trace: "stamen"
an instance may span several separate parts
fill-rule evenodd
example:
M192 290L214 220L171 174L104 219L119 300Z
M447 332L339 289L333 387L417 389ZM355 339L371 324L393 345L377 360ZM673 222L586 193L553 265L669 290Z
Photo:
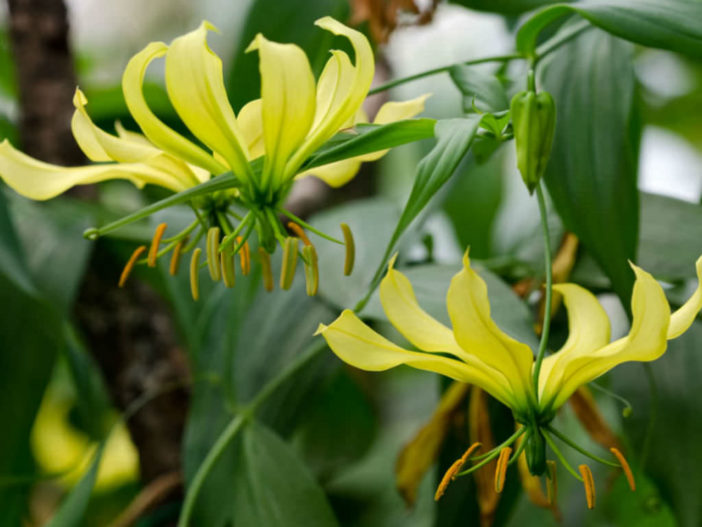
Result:
M296 268L298 256L298 238L294 237L287 237L283 247L282 266L280 280L280 288L287 291L292 285Z
M193 300L197 301L199 298L199 262L202 251L199 247L194 250L191 258L190 267L190 278L191 292Z
M223 281L225 287L232 288L235 286L236 278L234 260L234 256L228 248L227 250L220 252L220 263Z
M243 238L239 236L235 239L237 239L237 246L240 246L239 250L240 262L242 270L242 275L247 276L250 272L250 247L247 241L242 243Z
M319 277L318 270L318 259L315 247L311 244L303 247L302 251L305 262L306 291L308 296L314 296L317 294Z
M509 458L512 452L512 447L505 447L501 449L497 462L495 474L495 491L500 494L504 488L506 472L507 471Z
M170 262L169 271L170 275L172 276L176 275L179 268L180 259L182 252L184 246L187 241L187 236L179 241L174 248L172 253Z
M636 486L634 477L630 467L627 461L621 452L617 448L613 447L610 450L616 458L617 458L626 477L630 488L632 491L636 491Z
M435 493L434 501L438 501L444 494L450 482L456 479L459 472L472 454L483 445L477 441L471 445L458 460L457 459L445 473Z
M592 473L588 465L582 464L578 468L582 476L586 494L588 509L593 509L595 506L595 488Z
M307 236L304 230L296 223L291 221L287 223L288 229L294 232L296 236L302 240L305 246L310 246L311 242Z
M341 223L340 227L341 227L344 239L346 251L345 257L344 270L344 275L347 276L351 274L353 269L355 257L355 245L353 236L351 231L349 227L346 223Z
M122 288L126 282L138 259L142 253L146 251L146 246L142 245L135 249L126 264L122 272L118 283L118 287Z
M212 227L208 230L206 246L207 252L207 262L210 275L213 281L219 281L221 278L219 255L220 235L220 231L219 227Z
M258 250L261 261L263 283L265 291L271 292L274 288L274 281L272 273L271 264L270 254L261 247L259 247Z
M156 227L152 240L151 245L149 249L147 263L149 267L156 267L156 262L158 250L162 237L167 227L167 223L161 223Z
M558 490L557 483L557 473L556 469L557 467L555 461L551 460L547 460L547 476L546 480L547 496L548 502L552 505L556 503L557 499L557 494Z

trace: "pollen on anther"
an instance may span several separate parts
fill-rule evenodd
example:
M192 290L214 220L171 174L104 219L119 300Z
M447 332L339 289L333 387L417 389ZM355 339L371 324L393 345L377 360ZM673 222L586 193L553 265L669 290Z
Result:
M632 491L636 491L636 486L634 477L630 467L627 461L621 452L617 448L613 447L609 449L618 460L625 475L629 486Z
M146 250L146 246L142 246L137 247L134 251L125 265L120 277L118 284L118 287L123 287L126 282L138 259Z
M306 285L306 291L308 296L316 296L318 289L319 278L318 265L318 259L315 247L311 244L303 247L302 251L304 258Z
M178 271L183 247L187 241L187 237L178 242L174 248L172 252L169 268L169 272L171 276L176 275Z
M312 245L303 228L298 225L298 224L291 221L287 223L288 229L292 231L296 236L302 240L304 245L308 246Z
M558 491L557 478L556 463L552 460L547 460L547 479L546 477L547 496L548 502L552 505L556 503Z
M434 499L437 501L443 496L450 482L455 479L460 471L473 453L482 446L480 442L476 442L471 445L464 453L461 458L457 459L445 473L436 491Z
M285 241L283 248L282 265L280 277L280 288L287 291L292 285L295 274L298 256L298 238L294 237L288 237Z
M167 223L160 223L155 230L149 250L148 254L147 263L148 267L155 267L158 254L158 249L163 235L167 227Z
M259 247L258 250L261 261L262 277L264 288L266 291L271 292L274 288L274 281L272 273L271 264L270 254L261 247Z
M239 249L240 262L242 271L242 275L247 276L250 271L250 247L247 241L242 244L242 237L238 236L236 240L238 245L242 245Z
M346 249L344 267L344 275L347 276L351 274L353 270L355 258L355 244L352 232L346 223L342 223L340 225L343 235Z
M190 267L190 280L191 292L193 300L197 301L199 298L199 262L202 251L199 247L194 250L191 258Z
M585 488L586 497L588 509L593 509L595 506L595 490L594 481L590 467L584 464L580 464L578 468L583 479L583 483Z
M501 493L504 487L509 458L512 452L512 447L505 447L501 449L497 462L495 474L495 490L497 493Z

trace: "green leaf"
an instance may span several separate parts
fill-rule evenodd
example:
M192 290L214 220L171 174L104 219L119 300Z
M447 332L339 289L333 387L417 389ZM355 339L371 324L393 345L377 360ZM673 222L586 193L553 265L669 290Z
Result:
M452 3L459 4L471 9L509 15L516 15L547 5L556 3L560 0L452 0Z
M276 0L254 0L243 25L243 32L235 50L235 57L228 78L228 92L234 108L238 110L246 103L260 97L260 79L257 53L245 53L246 48L260 31L267 39L278 42L296 44L304 50L315 73L319 73L329 56L329 52L335 39L331 33L314 26L314 21L324 16L330 16L342 21L347 20L349 11L348 0L287 0L283 2Z
M641 217L638 262L643 268L660 278L675 280L696 277L695 262L702 252L700 241L702 237L702 206L663 196L641 193Z
M629 305L633 276L627 261L636 257L638 222L637 160L640 130L634 116L634 75L632 67L632 46L600 31L591 31L555 52L544 68L543 86L553 95L557 106L556 131L551 159L547 167L545 179L555 206L567 229L574 232L612 281L613 287L625 306Z
M100 463L104 449L104 443L101 443L94 455L89 468L75 487L70 492L61 505L56 513L46 527L76 527L82 524L96 480Z
M534 55L540 32L551 23L564 16L575 13L585 18L595 25L619 37L645 46L670 50L696 57L702 57L702 2L690 0L585 0L572 4L560 4L544 8L535 14L520 27L517 36L517 50L528 56Z
M386 246L383 256L371 282L371 287L367 290L372 291L384 272L386 263L401 236L433 197L452 175L468 151L476 135L481 117L477 115L471 115L466 118L442 120L436 123L435 133L437 138L437 143L427 155L419 163L410 195L392 235ZM369 292L357 305L357 309L367 301Z
M489 74L475 67L461 65L452 67L449 73L454 83L464 96L463 103L464 112L471 113L474 99L478 109L484 112L498 112L509 109L509 102L504 88L499 80L495 75Z
M245 429L239 445L233 491L234 525L250 526L291 527L307 526L312 527L332 527L338 525L331 508L321 488L295 453L283 440L269 429L254 422Z
M384 125L362 124L356 125L353 132L343 132L338 134L333 138L310 158L301 170L305 170L352 157L388 149L408 143L433 137L436 121L432 119L421 118L398 121Z
M702 453L699 448L702 438L702 426L699 419L699 402L702 397L702 385L699 381L702 371L702 356L699 351L702 340L702 322L696 321L684 335L669 342L665 355L649 365L634 364L624 365L614 370L612 374L614 389L632 403L634 410L633 415L623 423L631 444L641 450L645 444L650 433L648 455L644 467L647 474L656 482L662 497L672 508L680 526L696 526L702 524L702 502L698 498L702 493L702 473L695 468L702 466ZM656 389L653 395L642 369L648 366L656 382Z
M10 479L14 476L22 477L33 472L29 444L30 432L46 386L51 374L57 350L60 346L60 327L57 314L39 295L33 285L20 251L20 246L9 217L4 195L0 192L0 305L4 306L0 322L0 382L4 395L0 400L0 410L5 428L0 449L0 475ZM25 503L27 488L15 487L0 487L0 508L4 522L10 525L20 525Z

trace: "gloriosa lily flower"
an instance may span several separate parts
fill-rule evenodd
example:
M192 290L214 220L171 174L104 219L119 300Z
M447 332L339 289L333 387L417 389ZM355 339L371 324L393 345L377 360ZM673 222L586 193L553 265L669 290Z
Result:
M35 200L51 199L74 186L114 179L127 179L139 187L152 183L178 193L228 171L236 177L236 186L192 203L202 212L197 222L168 241L178 257L196 244L185 245L186 238L199 226L197 240L204 230L216 228L217 232L208 236L219 250L207 252L213 278L223 274L215 271L211 259L222 253L241 251L254 229L265 252L273 253L277 242L284 246L289 235L277 217L286 213L293 222L291 230L311 246L302 229L308 225L281 208L295 178L313 175L336 187L348 182L358 170L361 162L379 158L383 151L347 159L305 171L302 165L327 141L339 131L367 121L362 107L374 75L374 58L369 42L362 34L329 17L323 17L315 25L349 40L356 56L354 63L344 51L334 50L316 82L305 53L296 45L275 43L259 34L246 51L258 51L261 77L261 98L247 103L236 116L229 103L223 80L221 59L207 46L207 32L216 28L204 21L196 30L177 38L169 45L153 41L130 60L123 75L122 86L126 104L144 135L125 130L117 123L115 136L96 127L86 111L87 99L80 90L75 91L72 130L76 141L89 159L102 164L80 167L60 167L38 161L13 148L7 140L0 144L0 177L18 193ZM144 75L151 61L165 56L165 82L168 96L179 117L201 144L194 143L163 123L150 109L143 95ZM385 103L374 120L378 125L409 118L422 112L426 95L409 101ZM156 251L164 229L158 229L152 243L150 264L166 250ZM316 260L315 254L302 255L306 265ZM146 250L143 246L132 259L131 264ZM243 217L235 211L245 209Z
M632 298L633 323L628 335L610 343L610 321L594 295L577 284L561 284L553 286L562 296L568 312L570 334L562 349L544 359L538 381L538 394L533 381L534 356L529 346L504 333L491 318L486 284L471 267L467 252L461 270L452 280L447 295L447 308L453 329L447 327L432 317L419 306L408 277L393 268L393 261L380 286L380 300L389 321L418 351L404 349L387 340L364 323L351 310L345 310L330 326L320 325L319 330L335 354L348 364L367 371L382 371L404 364L415 368L439 373L455 380L479 386L511 409L518 427L516 433L488 454L478 457L479 462L459 475L467 474L499 456L495 484L500 490L511 452L510 445L519 440L513 461L524 451L532 475L542 475L546 470L546 443L565 464L552 435L582 452L587 453L551 426L556 411L579 387L597 378L622 362L655 360L665 352L668 340L678 337L690 327L702 307L702 257L695 263L699 286L686 303L672 314L662 288L650 274L632 264L636 277ZM580 465L581 477L566 464L566 468L586 485L589 506L594 504L594 488L589 467ZM477 447L473 445L468 453L451 468L437 495L438 499L448 482L457 475ZM633 477L621 453L613 448L618 464L587 454L599 461L624 468L633 489Z

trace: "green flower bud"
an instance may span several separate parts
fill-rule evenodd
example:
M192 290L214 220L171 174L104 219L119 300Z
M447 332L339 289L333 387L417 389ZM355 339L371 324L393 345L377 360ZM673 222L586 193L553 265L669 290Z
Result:
M511 113L513 129L517 152L517 164L527 188L532 193L542 177L549 159L554 135L556 110L552 96L546 92L537 93L529 91L516 93L511 102Z

